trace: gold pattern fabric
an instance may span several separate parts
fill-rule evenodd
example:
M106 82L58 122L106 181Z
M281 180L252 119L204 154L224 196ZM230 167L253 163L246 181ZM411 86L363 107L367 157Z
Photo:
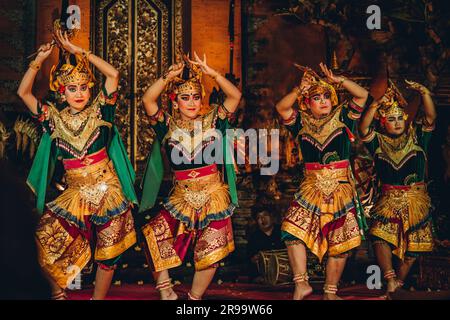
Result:
M338 219L334 220L331 214L326 214L318 216L301 206L297 205L292 205L289 209L287 214L284 219L282 225L282 230L292 235L303 242L313 254L317 256L321 262L327 251L330 256L336 256L355 248L361 244L361 237L354 211L349 212L344 216ZM326 234L322 231L326 226L330 231Z
M167 211L163 210L149 223L145 225L142 229L145 239L147 257L151 264L153 270L157 272L181 265L190 242L194 242L194 262L196 270L202 270L207 269L227 256L235 249L232 230L232 224L230 218L210 223L205 229L201 230L189 231L185 230L180 234L176 232L180 227L181 222L173 218Z
M347 126L340 120L340 118L343 105L339 105L341 106L334 108L330 114L323 118L317 119L307 112L301 112L301 116L302 128L297 135L304 135L309 137L315 140L321 145L326 145L329 140L333 137L335 133L341 130Z
M95 254L95 260L99 261L106 260L119 256L121 254L136 243L136 235L134 226L134 222L131 211L130 209L123 214L111 220L107 228L97 231L97 240Z
M39 258L39 262L41 266L50 277L62 288L66 288L76 277L81 270L87 265L91 258L91 247L90 242L86 235L91 235L91 224L86 232L82 232L80 229L70 225L62 219L47 211L41 218L36 231L36 240L38 248ZM95 258L97 261L113 259L121 254L136 242L136 238L131 211L125 213L102 226L97 226L95 231L97 240Z
M209 130L214 128L218 115L218 108L217 106L206 114L194 120L184 120L179 117L173 117L168 114L166 114L168 125L168 131L164 139L174 140L183 145L183 147L191 153L206 139L210 139L212 137Z
M421 152L425 155L424 150L418 145L416 137L415 131L411 125L407 132L399 137L395 138L390 137L379 133L376 133L379 143L379 148L374 152L379 158L388 162L398 171L408 160L419 152Z
M147 247L148 245L147 259L152 262L153 269L157 272L181 265L182 261L175 250L173 246L175 238L167 221L168 219L160 214L157 217L153 218L151 222L143 226L142 231L146 241Z
M431 251L433 247L433 239L432 235L431 224L428 220L431 201L424 184L412 184L409 190L397 189L384 190L382 196L377 202L373 209L375 215L375 220L369 233L394 245L393 253L403 260L406 252L418 252Z
M115 216L127 211L129 207L128 202L122 192L121 185L114 168L112 161L107 158L94 164L76 169L67 169L65 176L68 187L64 192L53 201L47 204L47 207L56 214L65 218L70 222L78 223L82 222L85 216L95 215L95 218L106 222L111 216Z
M309 249L321 260L327 251L331 255L337 255L356 247L361 243L361 235L355 215L356 191L351 181L349 168L335 168L331 166L316 170L306 170L304 179L294 201L283 220L282 229L304 242Z
M74 156L81 159L87 154L88 150L99 134L101 125L111 128L112 124L101 119L100 102L97 98L96 100L91 106L87 107L82 111L76 114L71 114L69 108L65 108L60 113L54 105L49 104L48 111L48 118L50 121L53 131L51 135L52 140L56 139L63 148L69 149L74 151Z
M204 230L198 240L194 252L195 270L203 270L208 268L215 263L223 259L234 251L235 247L233 238L232 225L231 219L229 217L225 226L221 228L216 228L212 225Z
M175 187L168 200L164 205L170 212L176 212L182 216L177 216L178 219L184 221L185 225L190 229L208 219L208 215L220 213L226 211L230 205L230 198L228 186L222 180L220 175L217 171L216 173L202 177L179 181L175 181ZM224 217L218 217L219 219Z

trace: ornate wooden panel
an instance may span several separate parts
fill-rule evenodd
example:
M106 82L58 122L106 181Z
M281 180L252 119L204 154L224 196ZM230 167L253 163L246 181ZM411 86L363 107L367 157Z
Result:
M174 59L175 48L183 46L183 0L102 0L93 2L92 47L94 52L112 64L120 71L121 77L119 87L119 103L116 115L116 123L122 136L134 166L140 161L144 160L149 151L153 136L153 132L149 126L148 118L145 114L141 101L142 96L147 88L167 69Z

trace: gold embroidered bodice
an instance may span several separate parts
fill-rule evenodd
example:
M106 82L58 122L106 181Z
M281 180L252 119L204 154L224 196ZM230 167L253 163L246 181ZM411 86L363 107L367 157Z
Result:
M425 155L424 151L418 144L416 140L415 131L412 126L408 130L399 137L395 138L385 135L381 134L377 134L379 145L375 153L379 158L384 160L388 162L397 170L401 168L408 160L418 152L421 152Z
M167 114L168 120L168 131L164 139L165 140L167 139L171 144L175 144L185 150L192 155L202 146L205 141L211 141L212 137L214 137L212 129L214 129L214 125L218 115L217 110L214 109L204 115L199 117L195 120L184 120L180 118L175 119L175 118Z
M340 120L341 111L343 106L344 105L340 105L332 110L330 114L325 117L318 119L314 118L310 113L306 112L301 112L302 129L299 132L299 136L304 135L308 136L312 138L316 141L322 146L328 144L329 141L335 136L336 132L340 131L347 126Z
M101 126L105 126L111 129L112 123L102 120L100 109L100 105L97 103L93 103L92 105L87 107L82 111L72 115L69 108L66 108L60 111L53 105L49 103L49 118L52 124L53 130L50 138L57 141L58 146L63 146L70 149L66 151L72 151L76 157L81 158L86 154L88 149L99 135Z

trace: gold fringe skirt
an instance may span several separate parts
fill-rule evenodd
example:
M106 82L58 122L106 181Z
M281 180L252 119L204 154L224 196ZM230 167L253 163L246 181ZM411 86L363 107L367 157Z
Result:
M326 165L316 165L317 169L313 167L306 168L305 175L298 192L282 223L283 240L291 240L300 239L321 261L327 251L330 256L338 255L361 245L361 235L356 216L356 205L357 197L354 185L351 183L350 168L347 161L341 161L334 164Z
M163 204L164 208L176 219L182 222L181 227L184 226L189 230L202 229L206 228L210 222L223 220L231 216L235 208L234 204L231 204L228 186L223 182L219 172L217 172L202 177L175 181L174 188L170 196ZM181 229L179 233L184 232Z
M231 253L235 247L233 237L231 217L236 206L231 202L228 187L224 182L215 167L206 167L183 171L183 175L196 178L179 179L175 181L174 188L168 199L163 204L164 209L142 228L145 239L147 258L153 270L159 271L179 266L182 262L191 244L193 244L195 270L202 270L212 267ZM207 174L197 176L199 172Z
M372 217L374 221L370 230L370 234L388 242L396 248L392 252L403 260L406 252L428 252L433 250L433 240L430 214L431 200L426 190L426 185L422 183L406 186L399 186L383 185L382 195L374 207Z
M65 176L68 187L62 194L53 201L47 204L47 208L56 215L77 226L82 229L87 229L84 220L84 216L90 216L90 220L95 224L100 225L125 212L129 209L130 204L123 195L120 182L115 171L112 161L106 158L94 164L75 169L66 170Z
M40 264L49 275L63 288L67 287L76 276L86 265L92 257L91 248L95 248L94 259L99 263L113 260L119 256L136 242L136 236L133 218L131 212L131 205L124 196L112 162L107 157L103 148L100 152L87 156L85 160L87 164L74 168L66 168L66 180L68 187L62 194L53 201L47 204L47 210L41 218L36 233ZM98 159L96 163L88 164L94 158ZM81 163L75 159L69 161Z

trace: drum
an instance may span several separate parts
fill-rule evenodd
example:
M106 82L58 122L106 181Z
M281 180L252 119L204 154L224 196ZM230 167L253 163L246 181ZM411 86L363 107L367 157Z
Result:
M283 285L287 284L292 283L292 277L293 277L289 262L288 254L286 249L281 250L260 251L259 256L257 265L259 273L263 276L266 283L272 285Z
M271 250L259 252L257 266L259 274L263 276L266 284L276 286L281 285L292 284L293 274L289 261L288 254L286 249L280 250ZM307 256L307 267L310 280L317 281L325 281L325 274L326 256L321 264L318 259L318 258L308 251Z
M287 284L292 283L293 275L290 265L287 250L282 250L284 251L277 252L272 255L269 260L268 270L267 275L267 282L272 285L283 285Z

